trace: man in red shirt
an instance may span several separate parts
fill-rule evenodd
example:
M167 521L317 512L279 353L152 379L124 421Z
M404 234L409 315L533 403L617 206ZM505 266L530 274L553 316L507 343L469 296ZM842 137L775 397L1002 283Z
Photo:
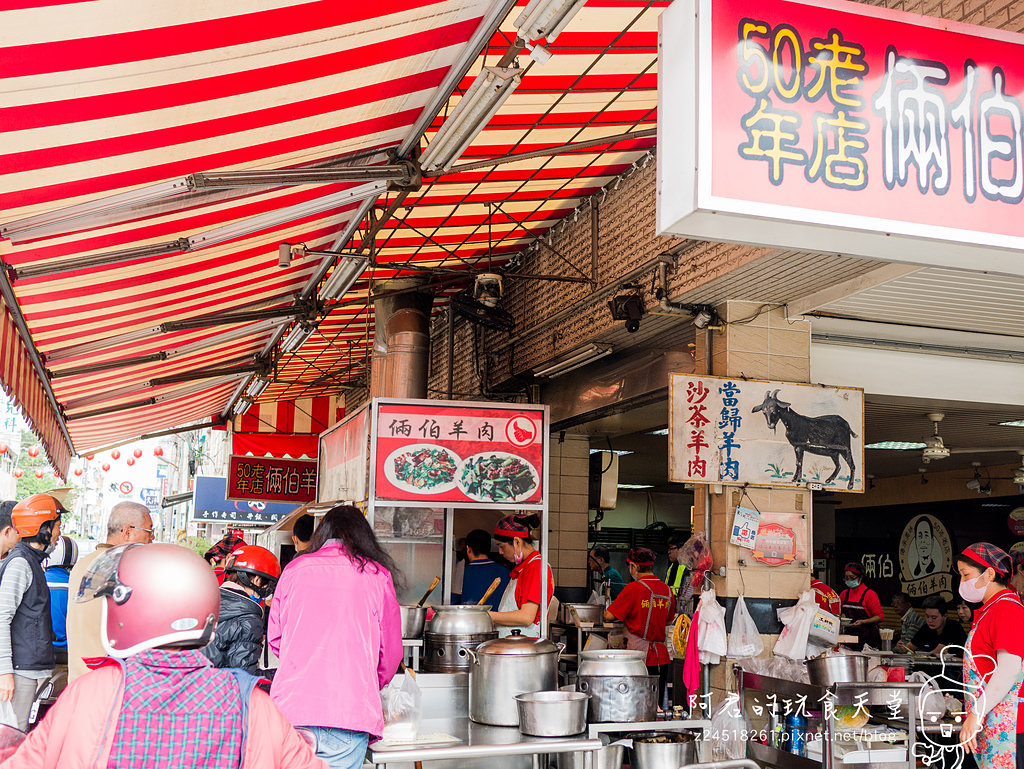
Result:
M647 548L632 548L627 555L627 565L633 581L627 584L603 614L606 621L620 620L626 625L627 648L646 652L646 662L649 674L659 676L659 703L663 702L670 664L670 658L665 642L665 629L674 616L674 599L671 589L653 573L655 553Z

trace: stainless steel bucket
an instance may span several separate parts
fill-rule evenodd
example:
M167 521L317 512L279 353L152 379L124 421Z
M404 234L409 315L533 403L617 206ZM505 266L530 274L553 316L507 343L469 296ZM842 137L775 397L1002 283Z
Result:
M606 745L593 753L594 758L593 769L621 769L624 761L624 746L620 744ZM585 769L584 753L557 753L557 769Z
M647 732L632 736L633 742L631 769L676 769L694 763L696 759L696 738L693 734L677 732ZM660 743L649 741L655 739L672 739L676 741Z
M401 631L403 639L419 639L423 633L426 617L427 607L421 607L413 605L400 605Z
M561 737L579 734L586 729L586 708L590 695L577 692L559 691L530 692L516 695L515 699L518 705L520 731L527 735L541 737Z
M828 687L835 683L866 682L869 656L861 654L837 654L827 653L807 660L806 665L810 682L812 686Z

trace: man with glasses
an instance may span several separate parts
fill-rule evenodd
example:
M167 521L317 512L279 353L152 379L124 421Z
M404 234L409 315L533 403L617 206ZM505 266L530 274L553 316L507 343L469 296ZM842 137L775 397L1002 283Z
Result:
M133 543L148 544L154 540L154 530L150 510L138 502L120 502L113 507L108 518L106 541L97 545L96 551L80 559L70 573L68 588L69 601L67 623L67 632L69 667L69 682L90 671L83 659L107 656L100 639L102 601L79 603L74 600L78 593L84 575L95 560L106 550L115 546Z

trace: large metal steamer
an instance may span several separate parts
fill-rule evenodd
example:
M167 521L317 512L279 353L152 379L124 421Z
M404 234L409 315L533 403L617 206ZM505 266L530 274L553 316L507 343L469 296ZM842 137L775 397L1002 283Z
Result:
M655 720L657 713L658 677L648 675L644 652L627 650L597 650L581 652L576 686L578 691L592 695L588 704L587 721L593 723L635 723Z
M433 606L435 612L428 631L424 633L424 644L423 667L426 672L449 673L469 672L472 661L467 649L472 650L484 642L498 638L488 612L490 606L456 606Z

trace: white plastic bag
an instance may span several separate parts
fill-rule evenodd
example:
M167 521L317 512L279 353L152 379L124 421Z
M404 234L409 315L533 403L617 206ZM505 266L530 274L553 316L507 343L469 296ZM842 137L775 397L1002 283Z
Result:
M728 657L735 658L754 657L760 655L764 648L761 636L746 606L742 593L738 598L733 614L732 627L728 643Z
M18 720L11 701L0 701L0 725L10 726L15 729L19 728Z
M383 730L382 739L387 742L413 742L417 736L422 716L421 703L422 695L419 687L415 680L415 674L407 670L403 675L394 677L381 691L381 700L385 725Z
M699 605L699 615L697 645L699 653L699 663L704 664L718 664L722 656L726 656L728 647L725 623L725 610L718 602L714 590L709 588L701 593Z
M818 608L812 591L805 591L800 596L795 606L778 609L778 617L785 626L773 650L776 655L787 657L794 660L802 660L806 658L808 646L808 636Z
M735 760L745 758L746 744L745 736L752 731L734 696L720 703L713 711L710 719L711 749L711 757L713 761Z

